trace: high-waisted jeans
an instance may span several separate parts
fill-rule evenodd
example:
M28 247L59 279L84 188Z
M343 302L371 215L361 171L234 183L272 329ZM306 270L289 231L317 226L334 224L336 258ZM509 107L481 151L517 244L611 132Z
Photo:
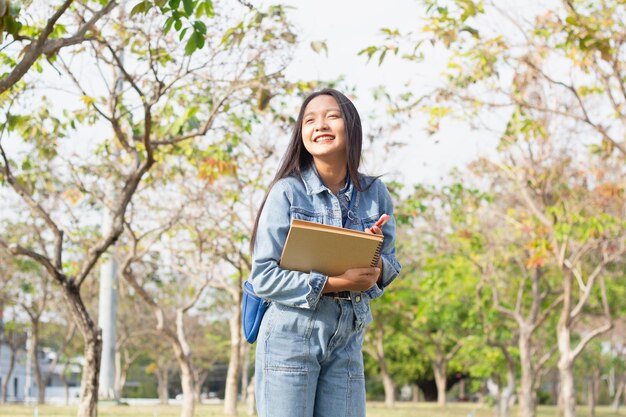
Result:
M365 389L362 348L363 330L355 330L355 316L350 300L337 300L322 295L315 309L311 310L290 307L273 302L268 309L261 325L257 341L255 378L257 410L260 417L365 417Z

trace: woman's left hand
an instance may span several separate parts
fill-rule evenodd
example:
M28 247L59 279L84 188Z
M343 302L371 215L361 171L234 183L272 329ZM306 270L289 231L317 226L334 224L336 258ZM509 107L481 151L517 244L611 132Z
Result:
M382 235L383 235L383 233L380 227L373 225L372 227L368 228L365 229L365 233L371 234ZM381 269L381 275L382 273L382 266L383 268L382 262L382 258L379 258L377 265L377 267Z

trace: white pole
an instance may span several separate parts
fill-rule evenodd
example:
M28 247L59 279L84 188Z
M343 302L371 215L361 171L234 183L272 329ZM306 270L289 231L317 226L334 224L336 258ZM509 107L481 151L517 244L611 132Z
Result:
M117 298L117 263L111 254L101 267L100 274L99 307L99 313L98 317L99 325L102 330L102 353L99 380L99 400L117 400L118 396L115 390L115 356L116 334ZM112 221L112 215L107 207L105 207L102 231L105 234L109 233ZM113 197L113 186L109 185L107 192L107 200L111 201Z
M100 273L99 310L99 325L102 330L102 352L99 379L99 400L119 401L121 393L115 391L116 372L115 359L118 279L117 274L118 265L111 253L108 258L103 264ZM106 191L106 202L103 214L102 234L106 235L110 232L113 220L113 214L110 209L116 198L115 183L109 182ZM115 88L118 93L123 90L123 74L119 69L116 74L116 83ZM119 7L119 13L120 21L124 21L125 11L125 6L123 1ZM124 62L123 49L120 53L120 61Z
M26 349L27 353L26 356L25 375L24 400L25 404L29 404L30 402L31 383L32 377L31 378L32 368L31 352L32 338L32 333L29 328L27 331ZM17 391L15 394L17 400Z

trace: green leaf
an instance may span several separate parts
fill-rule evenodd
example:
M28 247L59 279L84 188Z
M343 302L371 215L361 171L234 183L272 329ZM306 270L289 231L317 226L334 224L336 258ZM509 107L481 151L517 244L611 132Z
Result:
M130 14L131 17L137 14L144 14L152 8L152 3L146 0L144 0L134 6L131 11Z
M200 32L196 32L191 36L193 36L197 39L196 40L197 49L200 49L204 47L205 43L205 39L203 35L204 34L198 33Z
M173 17L169 17L166 21L165 25L164 26L164 33L166 34L170 31L173 24L175 20Z
M378 64L379 66L382 65L383 61L384 61L387 51L388 50L384 50L380 55Z
M192 55L198 47L196 37L194 32L194 35L190 36L190 37L185 46L185 54L188 55Z
M215 13L213 3L211 0L205 0L204 5L205 10L205 14L206 16L211 18L215 16Z
M202 34L202 35L206 34L207 30L207 28L204 22L200 21L195 21L194 23L194 27L196 31L197 32Z
M182 41L186 33L189 28L184 28L186 29L182 30L179 36L179 40L181 40Z
M194 8L194 4L193 0L183 0L183 4L185 12L188 17L192 15L193 13Z
M221 41L221 44L226 44L229 39L235 32L237 28L235 27L230 27L225 33Z
M368 58L368 62L372 57L378 50L379 49L375 46L370 46L358 52L358 56L359 55L367 54Z

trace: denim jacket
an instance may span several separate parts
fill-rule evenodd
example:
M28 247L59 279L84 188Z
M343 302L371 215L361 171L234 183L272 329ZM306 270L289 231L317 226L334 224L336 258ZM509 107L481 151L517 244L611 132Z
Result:
M401 268L396 258L395 241L395 223L391 198L386 186L377 178L360 175L361 184L365 191L352 193L354 187L350 182L335 196L322 182L313 164L298 176L287 177L276 182L269 193L259 220L253 257L253 262L250 280L258 296L271 301L294 307L314 310L320 298L328 277L312 270L308 273L284 269L279 266L280 257L293 218L362 231L374 224L384 212L392 217L382 228L384 239L381 257L383 265L382 286L377 284L363 293L355 291L351 292L351 299L356 318L356 328L362 328L372 320L369 301L382 295L385 289L397 276ZM347 223L342 226L342 213L347 213ZM356 199L350 204L351 197Z

